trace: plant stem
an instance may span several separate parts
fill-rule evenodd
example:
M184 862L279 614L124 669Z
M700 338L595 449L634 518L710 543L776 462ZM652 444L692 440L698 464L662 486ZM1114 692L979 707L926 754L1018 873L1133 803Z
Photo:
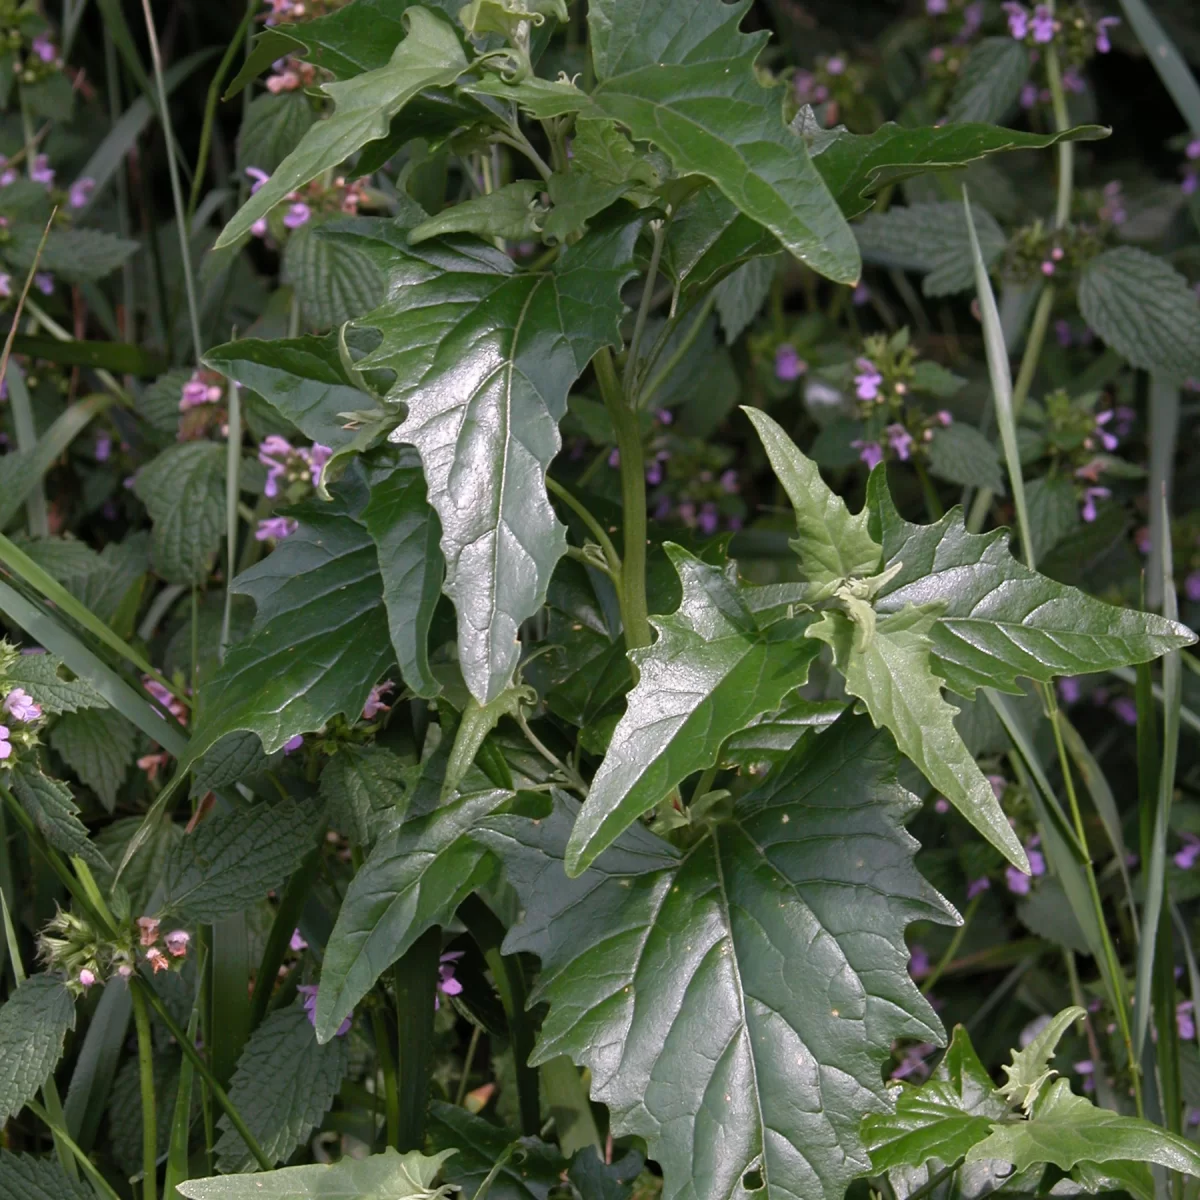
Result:
M402 1151L419 1150L424 1142L425 1119L433 1052L433 1027L442 931L435 925L420 936L393 967L398 1038L399 1096L399 1128L396 1147Z
M981 903L982 895L977 895L970 901L964 914L962 923L955 932L945 951L930 973L921 983L921 992L927 997L952 962L960 947L967 931Z
M456 1107L461 1107L465 1098L468 1086L471 1070L480 1039L482 1030L477 1024L473 1029L464 1060L463 1068L454 1102Z
M378 1064L383 1076L385 1104L385 1129L387 1145L394 1147L398 1145L400 1134L400 1116L397 1071L386 1020L382 1011L377 1006L372 1009L372 1027Z
M619 580L622 567L621 560L610 538L599 522L587 508L562 485L547 475L547 486L549 491L558 497L580 517L600 545L613 576Z
M616 433L620 465L624 534L624 548L620 589L627 650L648 647L652 641L645 588L647 523L643 449L637 411L629 406L618 379L610 351L603 347L594 360L596 374L603 399Z
M643 332L653 300L653 294L664 242L666 227L663 221L651 222L653 242L651 256L629 345L623 375L623 385L627 403L632 407L634 403L634 385L638 370L638 355Z
M657 370L638 394L638 406L643 409L649 408L652 398L664 382L681 362L694 344L716 302L716 291L711 291L700 306L693 322L666 362ZM652 356L647 364L648 368L654 365L657 356Z
M132 993L133 1009L138 1047L140 1091L143 1131L143 1177L142 1200L156 1200L157 1190L157 1117L153 1064L153 1040L149 1017L144 996L140 990L135 988Z
M1074 142L1061 139L1057 145L1059 171L1057 185L1055 220L1055 229L1062 229L1069 222L1073 184ZM1046 66L1056 130L1060 134L1069 129L1069 117L1059 61L1056 48L1052 42L1046 49Z

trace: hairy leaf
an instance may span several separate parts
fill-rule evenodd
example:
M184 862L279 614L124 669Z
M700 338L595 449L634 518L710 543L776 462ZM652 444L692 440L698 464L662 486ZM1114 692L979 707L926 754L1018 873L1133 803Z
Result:
M105 868L108 864L90 838L88 831L78 816L79 809L67 784L44 774L36 763L27 758L17 762L11 771L12 791L49 844L69 855L79 856L94 866Z
M61 1056L67 1032L75 1028L75 1010L74 999L59 976L39 973L28 978L15 989L0 1009L0 1061L5 1065L0 1075L0 1126L22 1109L44 1085Z
M21 654L5 672L5 679L10 685L23 687L42 708L45 713L53 714L72 712L91 707L102 708L107 706L107 701L87 683L80 679L69 680L62 675L64 668L61 660L49 653Z
M476 835L499 855L522 903L523 919L506 938L505 951L537 953L543 970L531 1001L550 1003L533 1062L567 1054L590 1069L592 1097L611 1108L614 1136L640 1135L664 1170L664 1199L723 1200L746 1196L745 1175L758 1172L768 1195L840 1198L852 1176L870 1167L858 1133L861 1116L887 1108L880 1068L897 1036L940 1041L940 1023L907 975L903 927L912 920L952 921L954 911L919 877L911 862L916 845L900 824L917 801L896 784L896 747L861 718L848 717L801 748L758 788L738 800L730 821L712 826L683 854L634 824L577 879L563 878L565 847L577 804L559 793L549 817L491 816Z
M1009 36L986 37L972 49L963 66L949 103L947 115L951 122L971 122L996 123L1008 116L1015 108L1030 71L1031 59L1029 48Z
M57 1161L28 1154L15 1154L0 1149L0 1194L7 1200L94 1200L95 1193L81 1179L69 1177Z
M316 1043L313 1025L302 1001L285 1008L269 1014L246 1043L229 1087L229 1096L265 1154L275 1163L288 1158L296 1147L303 1143L331 1106L350 1062L346 1038L336 1038L323 1046ZM241 1136L232 1126L226 1114L217 1122L222 1131L216 1145L218 1167L224 1174L253 1169L255 1161Z
M38 262L39 269L51 272L71 283L85 283L101 279L125 263L139 248L138 243L98 229L77 228L73 229L52 229ZM11 229L9 239L4 246L5 257L23 274L33 266L43 230L34 224L22 224Z
M506 254L471 239L450 239L409 247L403 229L388 221L357 222L354 245L372 240L389 273L389 299L361 322L382 331L382 344L359 363L365 369L383 366L396 372L388 403L407 406L407 419L391 438L415 445L421 454L430 502L440 518L447 571L444 589L456 605L459 623L459 660L467 686L480 703L488 703L507 687L519 657L518 628L542 604L551 574L565 547L564 533L545 494L545 472L561 445L557 424L565 413L567 391L600 347L619 343L620 287L633 271L632 259L639 218L591 231L545 271L519 274Z
M964 422L956 422L950 426L934 428L928 446L929 470L935 477L966 486L985 487L996 494L1005 494L1005 480L997 447L976 427Z
M109 812L113 811L117 794L134 759L138 742L138 732L130 722L114 709L92 709L65 714L56 721L49 737L51 747L75 773L81 782L94 791Z
M327 805L330 824L365 847L402 824L410 797L412 768L406 766L395 753L379 745L360 746L344 742L324 767L320 781L320 795Z
M247 108L237 141L237 162L241 170L251 167L270 173L274 171L307 132L317 118L313 105L303 91L287 91L277 94L268 93L256 97Z
M801 636L802 622L780 622L760 631L730 575L707 564L670 542L665 547L683 586L680 607L671 616L650 618L659 635L652 647L631 654L641 674L593 781L565 856L568 872L577 876L628 827L677 787L687 776L716 762L725 739L779 706L787 693L805 682L817 647Z
M384 970L399 958L428 927L447 923L463 899L487 880L493 869L485 850L468 836L471 829L510 795L501 790L467 794L381 837L349 886L325 950L316 1014L317 1039L326 1043Z
M170 446L135 475L134 491L145 504L153 522L151 554L155 568L169 582L185 584L199 583L206 579L225 530L225 497L226 452L224 446L209 441L194 441Z
M768 298L779 266L779 259L774 256L754 259L744 263L717 285L715 305L727 343L733 343L756 317Z
M283 255L282 274L284 281L291 284L304 312L314 326L328 328L361 316L377 306L385 295L384 280L374 263L365 255L351 247L331 241L323 235L323 225L310 222L290 236Z

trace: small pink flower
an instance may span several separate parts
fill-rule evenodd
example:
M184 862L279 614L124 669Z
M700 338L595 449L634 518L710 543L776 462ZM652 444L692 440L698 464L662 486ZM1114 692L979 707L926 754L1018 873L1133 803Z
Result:
M1104 54L1111 51L1111 43L1108 33L1108 29L1121 23L1120 18L1110 16L1101 18L1097 22L1095 28L1095 48L1097 53Z
M855 287L852 294L852 304L856 307L861 307L869 302L871 293L869 288L864 282L860 281Z
M301 747L304 741L303 734L296 734L285 742L282 748L285 755L290 754Z
M934 805L935 811L939 814L944 815L948 813L951 807L949 802L945 797L939 796L935 801Z
M280 516L259 520L255 533L256 540L263 541L270 539L281 540L291 535L298 527L298 522L293 518Z
M127 963L122 963L117 967L117 972L120 977L127 980L133 975L133 967Z
M87 204L95 187L95 180L85 175L70 185L68 196L68 203L71 208L76 210L84 208Z
M793 382L807 371L807 363L801 359L793 346L787 343L783 343L777 348L775 356L775 374L777 379L786 382Z
M310 469L311 481L314 488L319 485L322 470L324 466L333 455L332 448L315 442L305 455L308 461Z
M34 277L34 284L40 293L47 296L52 295L55 287L53 274L46 272L37 272Z
M291 204L284 216L283 223L286 228L293 230L299 228L309 221L311 214L311 209L306 203L299 201Z
M1030 877L1013 866L1007 866L1005 874L1007 887L1010 892L1020 895L1027 895L1030 890Z
M315 1028L316 1022L316 1009L319 986L311 985L299 985L297 990L305 997L303 1006L309 1017L310 1022ZM336 1032L335 1036L341 1037L346 1035L351 1028L352 1018L348 1016L343 1021Z
M890 447L901 461L907 461L910 457L913 439L903 424L895 423L886 427L885 432L887 434Z
M380 713L390 711L390 706L384 703L384 697L395 689L395 684L390 680L385 680L372 688L362 711L362 715L365 720L371 720Z
M1194 1006L1192 1000L1184 1000L1177 1005L1176 1012L1176 1018L1178 1034L1181 1039L1185 1041L1193 1040L1196 1035L1196 1029L1194 1017Z
M153 947L147 950L146 956L147 960L150 964L154 973L169 969L170 965L168 958L157 947Z
M983 892L990 889L990 880L985 876L968 882L967 895L968 900L972 900Z
M1180 870L1190 870L1195 864L1200 855L1200 838L1186 832L1181 835L1185 845L1173 855L1173 862Z
M47 155L40 154L35 156L31 165L29 174L32 181L48 186L53 185L55 177L55 170L49 167Z
M884 455L883 448L878 443L861 440L856 440L851 443L852 447L859 451L859 457L869 470L873 470L883 459Z
M268 173L254 166L245 167L245 173L249 178L253 180L251 188L251 195L255 194L269 181L270 177Z
M185 957L190 940L190 934L183 930L174 930L165 935L165 943L168 951L174 957Z
M93 971L85 967L80 970L78 978L78 983L86 990L95 984L96 980L96 976Z
M139 928L140 944L144 947L153 947L157 941L160 924L160 919L144 916L138 918L136 922Z
M31 44L31 48L34 54L45 64L51 64L55 62L57 57L57 50L50 38L44 34L36 35Z
M295 928L289 942L289 948L295 953L300 953L308 948L308 944L301 934L300 930Z
M1111 710L1123 724L1134 726L1137 722L1137 708L1135 703L1130 697L1119 697L1112 702Z
M463 990L463 984L455 978L455 962L462 957L464 952L457 951L442 954L439 960L439 978L436 985L437 990L449 996L459 995ZM440 1001L435 994L435 1008L440 1006Z
M909 974L915 979L921 978L929 973L931 966L930 958L926 948L915 943L910 950Z
M846 68L845 60L838 56L828 58L825 64L826 71L831 75L838 76L844 73Z
M1053 40L1057 24L1049 7L1043 3L1036 6L1031 24L1034 42L1038 44L1046 44Z
M1056 264L1051 260L1044 260L1041 264L1040 270L1043 275L1048 277L1053 275L1056 270Z
M1022 4L1010 1L1003 3L1001 7L1007 15L1009 33L1014 39L1024 40L1028 33L1029 25L1029 14Z
M1081 514L1083 520L1088 523L1094 522L1097 515L1096 500L1111 497L1111 490L1105 487L1091 487L1085 490Z
M14 688L6 697L3 703L3 710L20 722L29 722L39 719L42 715L42 708L21 688Z
M865 401L874 400L878 397L879 387L883 379L882 375L872 361L864 357L860 357L856 362L858 373L854 377L857 398Z
M267 220L264 216L251 224L250 231L253 236L261 239L267 236L268 230L268 224Z
M1200 571L1192 571L1185 577L1184 584L1184 591L1188 600L1194 602L1200 602Z
M1064 704L1071 705L1076 703L1081 697L1081 687L1076 677L1062 677L1058 683L1058 693Z

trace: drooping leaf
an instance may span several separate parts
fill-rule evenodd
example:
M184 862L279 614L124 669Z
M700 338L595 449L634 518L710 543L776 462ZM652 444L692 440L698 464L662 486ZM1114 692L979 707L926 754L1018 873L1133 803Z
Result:
M451 1149L428 1158L416 1150L401 1154L390 1147L382 1153L358 1159L348 1155L331 1165L307 1165L249 1174L229 1175L180 1183L177 1191L188 1200L449 1200L450 1188L433 1184L443 1163L454 1153Z
M1029 49L1021 42L1006 36L984 38L972 49L962 68L947 109L947 116L951 122L997 123L1010 115L1017 105L1022 88L1029 76L1031 61Z
M292 191L302 186L326 170L337 166L367 143L387 136L392 118L424 88L451 84L468 66L458 35L445 20L416 5L403 14L407 35L396 47L387 64L346 80L324 84L321 89L335 101L336 109L330 117L313 125L265 184L251 196L225 228L215 244L216 249L233 244Z
M75 773L80 781L95 792L109 812L113 810L118 792L134 759L138 742L138 732L132 724L113 709L91 709L62 715L54 726L49 737L51 747Z
M618 1161L610 1163L604 1162L594 1144L583 1148L575 1154L568 1172L568 1178L579 1193L582 1200L625 1200L630 1195L633 1185L644 1165L644 1158L637 1150L630 1150Z
M445 561L440 547L441 527L437 514L428 503L426 484L418 456L411 448L397 447L378 452L369 470L370 500L363 512L363 521L376 544L392 643L405 684L419 696L430 698L441 690L429 666L429 633L445 576Z
M196 831L176 843L165 866L162 910L197 921L213 921L247 909L281 884L312 848L317 830L317 815L311 803L298 803L289 799L275 805L257 804L228 813L213 814L199 824Z
M683 598L675 614L650 618L659 635L652 647L631 654L639 670L639 684L629 693L626 711L614 731L606 755L594 777L565 857L568 871L576 877L631 824L665 797L691 773L715 764L724 740L780 705L787 693L805 682L817 647L802 635L805 620L776 623L760 631L730 575L699 560L675 544L664 546L682 584Z
M818 272L848 284L858 279L860 262L853 236L809 158L804 142L783 125L779 94L762 86L753 68L766 35L741 33L739 27L749 4L704 0L688 5L686 13L672 4L630 4L620 0L598 0L589 7L591 50L598 83L591 99L607 115L629 128L635 138L651 141L670 158L678 174L695 174L711 180L744 215L772 232L787 250Z
M334 503L308 501L292 510L300 526L263 561L233 580L233 590L252 596L258 606L250 635L228 650L224 663L202 688L202 720L191 739L194 755L232 731L248 728L258 734L270 755L296 734L317 729L338 712L356 718L372 687L392 661L376 548L358 517L368 497L360 475L348 473L343 483L333 487Z
M557 425L565 412L567 391L599 348L619 342L620 287L633 271L632 258L641 218L592 230L545 271L518 273L506 254L466 238L408 246L403 228L386 221L357 222L354 245L372 244L389 273L389 299L360 323L381 330L383 343L359 363L363 369L388 368L397 376L387 402L407 406L407 418L392 440L414 444L420 452L431 504L440 518L447 571L444 589L455 603L459 621L459 660L468 688L481 703L488 703L507 687L519 656L518 628L542 604L553 567L565 549L564 533L545 494L545 471L561 445Z
M292 286L304 312L314 327L329 328L361 316L377 306L385 294L383 277L370 258L351 247L331 241L323 235L323 225L310 222L291 235L285 248L282 265L282 279Z
M326 763L320 778L320 794L327 806L329 821L334 828L352 837L360 845L367 846L402 823L410 799L412 770L393 752L380 745L360 746L346 743L339 746L337 753Z
M62 1054L66 1034L75 1027L74 999L59 976L47 974L38 974L29 977L14 990L0 1009L0 1062L4 1062L4 1069L0 1074L0 1126L22 1109L44 1085Z
M1117 608L1029 570L1012 557L1004 529L977 536L967 531L959 507L934 524L920 527L904 520L894 508L883 472L873 472L869 486L869 503L884 549L883 568L902 562L901 570L882 587L875 602L880 614L897 613L909 604L939 603L946 606L930 631L933 669L953 691L970 698L981 685L1018 694L1017 678L1025 677L1045 682L1056 676L1093 672L1149 660L1196 640L1190 629L1155 615Z
M466 896L486 881L494 868L484 848L469 837L470 830L510 795L506 791L493 790L465 795L381 837L349 886L325 950L316 1013L317 1039L326 1043L384 970L399 958L427 928L446 923Z
M792 544L801 557L803 571L808 582L821 584L856 576L873 574L879 567L881 548L868 530L869 512L865 507L856 517L850 514L844 500L825 484L815 463L802 454L779 425L764 413L748 407L743 409L753 424L766 450L773 469L793 505L799 534Z
M766 1195L840 1198L851 1176L870 1167L858 1133L861 1116L887 1108L880 1068L897 1036L940 1041L938 1019L907 976L903 929L910 920L953 920L951 909L912 868L915 845L900 823L916 801L895 783L898 756L889 738L850 716L801 748L760 786L737 802L731 820L711 826L683 855L638 825L631 826L578 879L563 878L565 846L578 806L560 793L549 817L491 816L476 835L500 856L521 900L523 918L506 939L505 951L537 953L543 970L531 1001L550 1003L533 1062L567 1054L590 1069L592 1098L610 1106L614 1136L639 1135L664 1171L664 1199L727 1200L747 1194L746 1175L759 1175Z
M68 1177L57 1160L37 1157L31 1154L14 1154L6 1150L0 1150L0 1194L7 1200L94 1200L94 1193L82 1179Z
M304 1141L330 1108L350 1062L346 1038L336 1038L322 1046L316 1042L314 1028L302 1002L269 1014L246 1043L229 1087L229 1096L265 1154L275 1163L285 1159ZM226 1114L217 1122L222 1132L215 1146L219 1168L224 1174L253 1169L255 1161L240 1134L233 1128Z
M64 669L62 661L50 653L21 654L5 672L5 679L10 685L23 687L46 712L52 714L72 712L91 707L104 708L108 702L86 682L78 679L69 680L61 673Z
M67 854L81 857L94 866L105 868L107 863L89 836L88 831L78 816L79 811L70 789L65 783L44 774L37 763L26 758L17 762L11 771L11 786L14 794L49 844Z
M1185 277L1164 260L1137 247L1123 246L1105 251L1087 263L1080 276L1078 298L1080 311L1089 327L1134 366L1179 381L1200 373L1200 304Z

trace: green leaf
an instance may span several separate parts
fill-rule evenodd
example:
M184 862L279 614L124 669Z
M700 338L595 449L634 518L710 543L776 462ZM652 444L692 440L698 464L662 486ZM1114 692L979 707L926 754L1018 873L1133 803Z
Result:
M100 230L77 228L75 229L52 229L38 263L39 269L53 273L69 283L84 283L101 279L125 263L139 248L138 243ZM42 228L31 225L13 227L3 249L4 257L21 272L26 272L33 266L42 234Z
M206 580L225 531L225 500L226 451L223 445L205 441L193 441L170 446L140 470L135 477L134 490L146 506L153 522L151 555L156 571L170 582L192 585Z
M201 756L192 767L192 796L202 796L207 792L225 787L266 769L268 758L257 735L251 732L240 731L225 736Z
M953 910L920 878L911 861L916 845L900 824L917 802L896 783L896 748L861 718L848 717L801 748L760 786L737 801L730 821L709 826L683 855L635 823L577 879L563 878L565 847L577 804L559 792L548 818L495 815L482 822L478 837L501 857L524 914L505 942L506 952L538 954L543 970L530 1002L550 1004L532 1061L541 1064L563 1053L590 1069L592 1098L610 1107L613 1136L640 1136L664 1173L663 1199L731 1200L753 1190L745 1176L761 1175L764 1194L840 1200L851 1177L870 1167L858 1133L861 1116L888 1108L880 1070L898 1036L941 1041L938 1018L908 977L903 929L910 920L953 921Z
M664 547L682 583L683 595L679 608L671 616L650 618L659 635L652 647L631 653L640 675L593 782L566 853L567 870L576 877L628 827L670 793L691 773L715 764L724 740L779 706L787 693L805 682L817 647L799 635L800 622L782 622L760 631L733 581L733 567L726 572L703 562L671 542Z
M343 414L371 408L375 402L348 377L339 353L337 331L327 335L275 340L244 339L217 346L204 354L205 365L257 393L310 440L335 448L349 442L353 435L344 428L348 420Z
M237 161L243 173L248 166L269 173L275 170L308 131L317 118L313 105L301 90L275 94L267 93L255 98L247 108L237 141Z
M759 410L743 407L762 441L775 473L793 505L797 522L798 536L791 544L800 556L805 578L812 583L828 583L856 576L872 574L878 569L882 549L867 529L870 515L866 507L856 516L851 516L844 500L825 484L815 463L803 455L780 426Z
M370 499L362 518L377 547L391 639L405 684L419 696L431 698L441 689L429 666L429 632L440 595L445 572L445 562L440 548L441 528L437 514L428 503L425 480L417 453L401 446L380 453L369 468Z
M87 683L80 679L66 679L61 672L65 669L61 660L50 653L20 655L5 671L4 678L9 687L20 686L28 692L47 714L67 713L90 707L105 708L108 702Z
M806 732L824 730L837 719L846 708L846 704L840 700L814 701L802 699L792 699L778 712L763 717L727 740L721 750L721 762L754 768L764 763L775 763L790 754Z
M347 479L333 489L334 503L309 501L290 510L300 524L265 560L233 580L232 590L252 596L258 609L249 636L229 649L223 665L202 688L201 721L191 741L196 756L228 733L245 728L258 734L270 755L297 733L319 729L338 712L356 720L372 686L393 662L375 545L357 517L366 501L366 489L359 476Z
M574 240L570 237L575 231L585 229L589 220L609 207L633 186L628 182L600 183L584 172L573 167L568 174L553 174L545 185L553 207L547 212L540 212L535 215L544 240L561 244Z
M323 235L323 226L310 222L290 236L283 255L282 272L284 281L291 284L304 312L315 327L328 328L361 316L376 307L385 297L384 280L372 261L352 247L333 242Z
M953 169L995 153L1016 150L1046 148L1060 141L1094 140L1108 136L1109 131L1101 126L1081 125L1056 134L1032 134L979 123L953 123L932 127L905 127L888 122L866 136L840 131L823 131L820 143L813 147L813 161L848 219L859 215L871 208L873 194L888 184L931 171Z
M719 0L699 0L686 6L595 0L588 13L592 55L598 83L592 98L604 113L627 127L636 139L651 141L670 158L679 175L699 175L712 181L743 214L772 232L789 252L820 273L845 284L857 281L861 266L853 235L809 158L804 142L782 124L780 93L762 86L753 67L768 35L743 33L738 29L750 3L726 4Z
M95 1200L95 1194L82 1179L69 1177L57 1161L28 1154L22 1155L0 1149L0 1194L7 1200Z
M1133 246L1122 246L1106 251L1089 261L1080 275L1078 294L1079 310L1090 328L1134 366L1178 381L1200 373L1200 304L1185 277L1161 258Z
M779 266L779 259L774 256L752 259L739 267L716 286L715 306L727 343L733 343L756 317L767 300Z
M152 429L175 438L178 432L180 415L180 403L183 387L191 377L192 371L182 368L177 368L165 373L148 386L134 392L134 410Z
M539 207L537 199L545 187L540 181L521 180L502 186L491 192L448 207L409 231L409 242L414 245L433 237L455 233L475 234L482 237L515 240L527 239L537 232L544 210Z
M393 752L379 745L360 746L343 742L321 772L320 796L326 804L330 823L336 829L352 837L359 845L369 846L379 837L397 828L403 821L410 797L410 777L412 770Z
M926 296L939 297L971 289L974 285L974 269L964 210L958 202L929 202L889 208L886 212L869 214L853 226L865 262L924 273L922 289ZM1008 239L994 217L985 209L972 205L972 213L985 263L990 266L1003 254Z
M114 808L117 794L135 757L139 735L134 726L112 708L92 709L62 715L55 723L49 737L51 747L75 773L83 784L93 790L110 813Z
M24 758L16 763L10 774L13 792L48 843L67 854L81 857L94 866L106 868L108 864L90 839L88 831L78 816L79 811L69 787L64 783L45 775L36 763Z
M402 1154L389 1147L384 1153L356 1159L348 1155L333 1165L308 1165L261 1172L187 1181L178 1185L178 1192L189 1200L450 1200L448 1187L434 1187L434 1181L443 1163L455 1151L449 1150L428 1158L416 1150Z
M545 493L545 472L561 445L556 423L564 416L569 388L601 346L619 344L620 288L633 272L633 250L641 218L591 231L545 271L520 273L504 253L467 238L408 247L403 228L385 221L358 222L360 246L370 237L389 269L389 300L360 323L381 330L382 344L358 364L364 369L387 368L396 372L388 403L407 406L407 418L392 440L414 444L421 454L430 502L440 518L447 571L444 589L458 609L460 665L470 692L483 704L505 691L519 657L518 628L541 607L554 566L565 550L565 536Z
M316 1022L318 1041L327 1042L384 970L397 960L430 927L447 923L466 896L486 882L494 869L485 849L468 836L472 828L511 794L498 789L464 795L380 838L348 888L326 947L317 1001Z
M567 1177L583 1200L623 1200L630 1195L634 1184L644 1165L644 1157L636 1150L630 1150L618 1161L609 1164L600 1158L597 1148L593 1144L584 1147L574 1155Z
M1055 676L1088 673L1146 661L1193 642L1196 636L1184 626L1155 615L1117 608L1029 570L1010 555L1007 531L998 529L980 536L969 533L957 506L934 525L918 526L905 521L894 508L883 472L872 472L868 496L884 548L884 569L902 563L900 571L881 588L875 602L879 614L897 613L910 604L940 603L946 607L930 631L933 670L955 691L970 699L979 685L1019 694L1018 676L1046 682Z
M74 999L59 976L38 974L29 977L14 990L0 1009L0 1059L6 1066L0 1074L0 1127L22 1109L28 1100L33 1099L49 1078L62 1053L66 1034L75 1028L75 1008Z
M1004 495L1004 477L997 448L977 427L964 422L956 422L950 426L935 428L927 445L930 472L938 478L965 486L986 487L995 494Z
M423 88L449 85L469 66L456 33L444 20L421 7L411 7L402 17L409 34L397 45L388 64L348 80L323 84L320 88L335 101L335 113L312 126L296 148L283 161L267 183L251 196L222 232L214 248L229 246L248 233L251 226L289 195L326 170L334 168L367 143L387 136L392 118Z
M901 1167L920 1168L932 1159L948 1165L957 1162L973 1145L988 1136L994 1120L1007 1115L1007 1107L977 1055L963 1026L956 1026L948 1051L928 1082L920 1087L902 1086L895 1092L895 1112L883 1114L870 1114L863 1119L862 1134L870 1153L874 1173Z
M318 827L313 805L288 799L275 805L258 804L228 813L212 814L173 847L164 870L162 911L197 921L210 922L246 910L284 882L313 846Z
M1012 863L1028 874L1028 860L989 784L952 723L958 711L943 699L940 681L930 669L931 631L937 615L911 606L878 621L873 635L864 641L859 625L841 612L830 611L808 629L808 636L829 643L849 694L862 700L876 725L890 730L899 748L976 829Z
M302 1144L330 1108L349 1065L349 1048L346 1038L336 1038L323 1046L316 1043L314 1027L301 1001L269 1014L254 1032L242 1052L228 1090L230 1100L246 1122L263 1152L274 1162L285 1160ZM226 1114L217 1122L222 1132L216 1144L218 1170L226 1174L253 1169L255 1161L240 1135L232 1126Z
M1081 523L1075 485L1070 478L1045 476L1026 483L1027 503L1035 562L1041 562L1050 551L1078 530Z
M1027 1111L1032 1107L1042 1087L1056 1072L1049 1067L1061 1038L1070 1026L1086 1016L1086 1010L1076 1005L1062 1010L1046 1023L1026 1046L1012 1052L1012 1064L1004 1064L1003 1068L1007 1077L1006 1083L999 1090L1000 1094Z
M997 123L1009 115L1017 105L1022 88L1028 78L1031 62L1029 50L1024 44L1008 36L986 37L974 47L963 65L947 109L948 119L953 122Z
M1051 1163L1067 1171L1080 1163L1135 1162L1153 1163L1183 1173L1200 1176L1200 1152L1194 1144L1146 1120L1121 1115L1098 1107L1083 1097L1072 1094L1067 1080L1059 1079L1050 1084L1027 1120L995 1125L989 1137L976 1144L967 1154L968 1163L985 1159L1009 1161L1019 1172L1036 1163Z

